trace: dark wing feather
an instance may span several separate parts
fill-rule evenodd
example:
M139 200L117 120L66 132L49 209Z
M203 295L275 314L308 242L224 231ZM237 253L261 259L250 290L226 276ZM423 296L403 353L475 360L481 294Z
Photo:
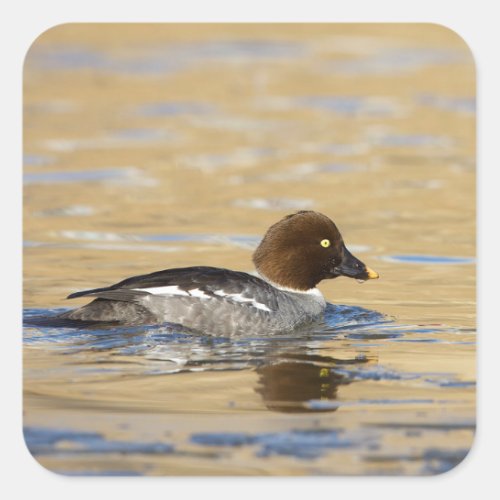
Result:
M178 280L182 281L182 276L187 283L186 274L191 275L191 271L195 275L213 270L217 268L201 267L178 268L159 271L153 273L131 277L110 286L76 292L69 295L66 299L71 299L86 296L102 296L110 292L119 290L134 289L157 287L176 285L181 286L178 282Z
M110 300L117 300L129 302L137 301L139 298L150 294L147 292L138 290L120 289L96 289L94 290L90 290L83 292L79 292L72 294L67 297L69 299L83 296L96 297L105 299Z

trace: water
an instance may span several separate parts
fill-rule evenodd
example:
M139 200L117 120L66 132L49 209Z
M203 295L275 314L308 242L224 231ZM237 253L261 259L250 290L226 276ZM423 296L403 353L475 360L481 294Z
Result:
M401 325L377 312L358 307L329 304L324 321L306 332L277 337L218 338L182 333L168 326L82 330L26 326L24 337L25 349L44 350L65 360L50 374L53 381L71 376L80 388L113 384L122 379L152 379L151 383L164 394L171 394L179 376L212 378L209 394L196 388L198 384L191 385L195 393L173 400L145 388L134 396L133 407L137 409L147 405L156 413L191 413L194 405L201 412L199 425L184 435L170 434L168 439L153 442L141 440L118 441L97 433L39 427L27 428L25 435L29 448L39 457L73 458L83 455L106 455L112 464L119 453L125 451L142 463L140 456L176 455L181 462L193 456L202 456L207 449L226 467L229 455L234 462L244 452L248 466L255 466L262 457L284 456L299 459L307 472L311 462L340 451L358 455L372 473L378 473L374 464L391 462L384 447L389 429L405 435L399 446L419 447L419 451L400 456L395 462L416 461L415 473L427 473L432 467L445 470L449 462L449 455L436 456L431 445L417 446L419 440L427 430L437 438L475 430L473 419L446 418L442 412L451 414L464 403L459 394L463 388L472 389L475 382L460 380L455 373L430 371L409 371L385 366L377 353L399 342L432 342L441 346L463 345L471 342L471 329L442 327L424 328L417 325ZM287 427L271 431L248 431L247 421L231 425L232 430L199 430L205 426L202 408L208 408L215 397L220 413L232 412L258 416L262 410L255 403L278 415L323 415L345 410L359 413L348 429L338 425L334 419L291 419ZM82 389L77 399L94 412L104 401L117 412L130 411L131 402L107 389L96 398ZM427 417L419 424L403 417L412 410L422 414L436 413L430 423ZM49 316L62 310L27 309L24 321L40 315ZM366 420L367 409L390 412L392 422L371 416ZM360 384L369 387L369 393L352 397L346 388ZM255 379L250 396L243 381L249 376ZM35 368L26 368L29 378L42 378ZM455 451L455 461L459 461L468 450ZM247 375L238 382L233 376L237 371ZM226 377L236 387L228 390ZM444 387L448 389L446 397L438 391Z
M119 25L98 29L75 25L50 30L31 49L25 68L24 243L24 435L30 451L43 466L65 475L432 475L451 469L464 458L472 444L475 427L475 107L473 62L462 42L437 26L315 25L297 30L292 26ZM285 214L302 208L324 212L336 222L349 248L382 277L361 285L344 277L319 284L329 304L324 319L310 328L288 335L218 338L181 331L171 326L100 329L75 329L32 326L33 317L48 316L86 303L83 299L67 302L64 297L78 290L108 285L127 277L167 268L202 264L252 272L251 254L266 229Z

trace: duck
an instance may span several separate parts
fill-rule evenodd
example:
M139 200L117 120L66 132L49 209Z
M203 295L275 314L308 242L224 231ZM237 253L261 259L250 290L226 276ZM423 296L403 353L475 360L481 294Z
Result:
M74 292L67 299L89 298L94 300L82 307L64 312L58 317L75 325L155 325L164 324L210 335L222 336L245 335L272 335L289 332L320 320L323 316L327 303L317 286L321 281L342 276L362 281L380 278L379 274L368 267L348 250L336 225L330 218L319 212L302 210L286 216L274 224L268 229L253 255L256 274L216 267L198 266L168 269L128 278L110 286Z

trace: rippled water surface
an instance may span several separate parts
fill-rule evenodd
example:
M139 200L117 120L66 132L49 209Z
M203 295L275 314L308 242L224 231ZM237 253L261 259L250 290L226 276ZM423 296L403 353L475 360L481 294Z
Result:
M426 25L65 25L46 32L31 48L25 65L24 122L24 436L30 452L47 468L67 475L426 475L444 472L462 461L472 444L475 426L475 78L472 58L461 40L441 27ZM51 315L85 303L83 299L67 302L63 298L75 291L114 283L126 277L172 267L207 265L252 271L251 254L267 228L287 213L304 209L320 210L336 221L350 250L382 276L363 285L344 277L319 285L329 304L323 321L288 335L224 338L182 332L170 326L78 329L33 326L33 318Z

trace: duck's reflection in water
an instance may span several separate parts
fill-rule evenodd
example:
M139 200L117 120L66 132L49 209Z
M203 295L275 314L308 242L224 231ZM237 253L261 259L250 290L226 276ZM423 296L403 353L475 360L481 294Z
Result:
M261 395L266 406L269 410L292 413L335 411L338 407L334 404L327 404L336 400L339 386L349 384L351 380L335 372L335 366L349 364L358 364L366 361L358 359L342 360L326 356L302 354L288 355L273 360L269 363L255 369L259 375L259 380L255 391Z

